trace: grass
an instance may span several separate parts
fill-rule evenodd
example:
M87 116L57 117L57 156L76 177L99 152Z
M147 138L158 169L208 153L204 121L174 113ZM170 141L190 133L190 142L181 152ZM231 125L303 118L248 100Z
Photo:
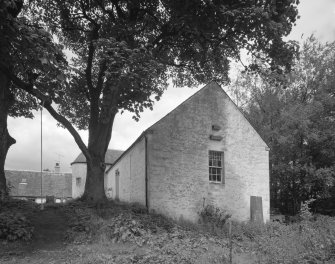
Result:
M203 224L199 225L187 222L175 222L160 215L147 213L146 209L136 204L115 203L111 202L101 205L88 205L79 201L75 201L64 205L55 205L49 206L42 212L29 203L13 202L5 210L20 210L33 220L36 234L28 246L24 242L6 243L0 249L0 263L7 263L123 263L229 263L229 248L227 234L227 225L214 228L210 225ZM319 216L312 220L289 225L274 223L263 225L233 222L232 226L233 246L233 263L245 264L262 263L335 263L335 240L334 236L335 224L334 218ZM42 225L46 219L49 225ZM54 233L47 229L52 229Z

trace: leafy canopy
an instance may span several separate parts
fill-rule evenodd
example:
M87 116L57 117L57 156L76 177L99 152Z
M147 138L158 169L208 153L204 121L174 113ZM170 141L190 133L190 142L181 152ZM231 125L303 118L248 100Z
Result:
M250 96L241 100L245 112L251 122L264 137L270 147L271 177L271 192L272 206L281 208L285 213L296 213L299 208L301 202L311 198L323 199L335 194L335 153L334 149L335 141L335 93L334 89L335 79L335 43L320 44L315 37L311 35L302 46L299 59L295 61L286 89L280 86L256 76L239 76L240 89Z
M297 17L297 1L287 0L276 1L264 0L253 1L239 0L212 1L188 0L184 1L174 0L98 0L94 1L84 0L74 1L50 0L48 1L33 1L35 7L31 8L32 17L36 20L41 19L53 33L57 34L60 42L73 53L72 67L67 76L70 86L60 104L61 113L67 116L78 127L84 129L91 123L97 122L106 123L118 109L134 112L134 118L138 119L141 111L147 107L152 108L154 99L159 99L167 85L167 81L171 79L175 85L182 86L208 82L213 79L221 83L228 83L229 59L239 60L239 51L244 48L261 59L263 64L282 72L289 70L292 57L296 47L293 43L283 42L282 37L288 35Z
M64 88L60 84L59 80L67 63L63 55L62 50L60 45L53 42L52 35L38 24L31 21L28 13L22 14L23 8L23 1L17 0L5 0L0 2L0 58L1 56L0 66L1 72L7 74L8 78L20 80L29 84L38 86L41 91L52 98L59 96ZM22 116L31 118L32 114L31 110L38 110L38 104L37 98L20 89L12 82L9 87L10 91L10 96L9 101L14 101L10 104L9 115L15 117Z

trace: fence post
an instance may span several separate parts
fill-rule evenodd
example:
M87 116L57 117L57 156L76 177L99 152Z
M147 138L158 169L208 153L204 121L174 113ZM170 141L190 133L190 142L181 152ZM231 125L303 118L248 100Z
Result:
M232 242L232 224L230 219L229 224L229 251L230 249L229 254L229 263L232 264L232 247L233 249Z

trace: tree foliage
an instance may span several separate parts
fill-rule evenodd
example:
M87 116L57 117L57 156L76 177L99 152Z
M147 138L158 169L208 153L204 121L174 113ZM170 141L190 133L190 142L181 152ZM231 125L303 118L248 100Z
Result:
M63 71L59 64L66 64L66 61L58 44L53 43L52 35L39 25L33 22L26 16L21 15L17 17L23 7L23 1L10 0L6 0L1 2L0 15L1 26L0 35L0 55L2 59L0 63L1 70L9 76L17 81L24 81L28 84L33 84L39 87L40 90L47 94L53 94L59 85L57 78ZM13 103L10 108L9 115L16 117L22 116L31 118L32 114L31 110L38 110L38 105L37 98L18 88L17 84L13 83L10 86L10 93L13 98Z
M15 141L10 135L7 128L7 120L8 116L17 117L33 117L32 110L38 110L38 101L35 96L34 85L39 87L40 91L51 98L55 98L55 94L62 88L57 79L62 73L66 60L63 58L62 51L56 43L53 44L52 35L39 25L31 21L27 16L19 15L24 7L23 0L5 0L0 2L0 55L1 59L0 64L0 198L3 198L6 191L6 182L4 168L5 161L8 150Z
M62 113L71 118L72 122L81 128L86 128L89 122L88 110L94 97L100 97L96 112L107 113L111 103L107 94L112 87L117 87L117 108L134 112L136 120L144 107L152 107L154 94L159 98L166 86L167 80L171 78L175 84L181 86L207 82L214 79L224 84L228 81L229 58L239 59L239 50L243 48L254 54L262 53L266 55L267 62L273 66L289 68L295 46L291 43L284 43L281 38L289 33L297 15L296 6L290 1L282 1L275 4L270 1L260 1L253 3L245 1L114 1L42 1L44 9L41 15L52 31L58 35L64 45L74 53L73 66L76 70L71 73L71 92L68 100L62 106ZM91 91L96 89L96 95ZM282 52L278 52L279 47Z
M302 46L299 60L295 62L286 89L279 85L275 85L259 77L252 77L248 76L244 78L249 93L251 97L244 108L247 116L264 137L271 149L270 161L271 169L271 201L273 207L279 207L283 212L294 214L298 212L301 202L314 198L320 200L334 196L335 176L335 132L335 100L334 96L335 72L335 43L321 44L311 35Z
M21 55L35 67L31 74L10 69L4 65L1 68L19 88L43 101L43 105L57 121L70 131L86 158L88 167L85 195L95 200L103 196L104 157L110 140L115 114L119 111L132 111L137 121L144 108L152 108L154 101L159 99L170 80L177 86L189 86L214 80L220 83L228 83L229 59L239 60L239 50L245 49L254 55L271 70L280 73L289 71L293 55L296 50L295 43L282 41L282 37L288 35L297 17L297 1L285 0L277 1L263 0L253 1L238 0L213 1L141 0L110 0L46 1L37 0L29 2L23 29L32 28L27 37L15 38L21 29L17 26L14 30L14 40L20 44L24 39L27 50ZM69 66L62 62L61 43L73 55ZM74 127L89 130L88 146L85 145ZM44 81L44 77L50 66L52 70L49 82ZM37 53L29 53L30 42ZM50 37L49 32L57 36L58 42ZM257 68L254 64L249 68Z

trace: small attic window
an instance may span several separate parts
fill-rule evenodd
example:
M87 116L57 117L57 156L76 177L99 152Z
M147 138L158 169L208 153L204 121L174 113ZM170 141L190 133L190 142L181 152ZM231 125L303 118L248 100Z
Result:
M22 178L20 184L27 184L27 180L24 178Z
M212 129L213 131L217 131L221 130L221 127L218 125L214 124L213 126L212 124Z
M76 184L77 186L81 185L81 179L82 178L78 177L76 179Z

